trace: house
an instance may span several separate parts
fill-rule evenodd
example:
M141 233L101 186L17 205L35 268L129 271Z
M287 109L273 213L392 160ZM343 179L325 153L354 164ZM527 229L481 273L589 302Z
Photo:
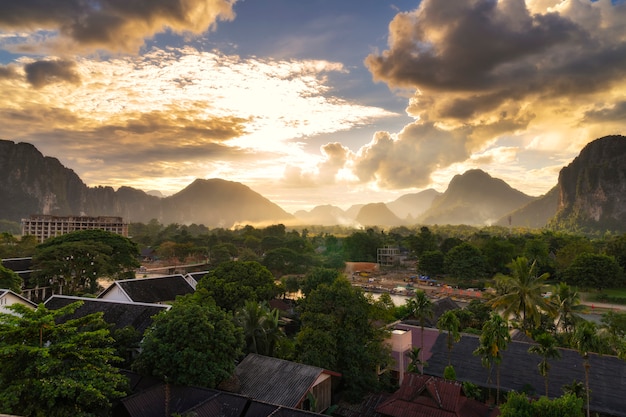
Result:
M376 412L385 417L403 417L407 416L416 417L484 417L496 415L497 410L490 411L488 406L476 400L467 397L463 394L461 382L449 381L433 376L410 373L406 377L398 390L387 399L376 407Z
M102 299L115 301L136 302L159 304L166 304L175 301L176 297L193 293L195 291L189 280L180 274L166 276L123 280L114 281L109 287L99 294L97 298Z
M248 354L240 364L236 367L235 374L239 381L239 393L252 399L263 402L298 409L304 409L315 408L311 411L321 412L329 407L332 403L331 395L333 383L332 378L341 376L340 374L320 368L256 354Z
M79 318L90 314L102 312L104 321L113 326L114 328L119 329L131 326L141 334L152 324L152 318L157 314L163 311L169 310L172 306L161 304L139 303L124 301L59 295L54 295L44 302L47 309L56 310L78 301L84 302L74 313L71 318Z
M37 304L36 304L22 296L8 289L0 289L0 312L3 313L14 314L16 313L6 307L16 304L21 304L33 309L37 308Z
M265 403L236 394L213 389L194 387L185 387L172 385L158 384L122 399L114 408L112 417L168 417L174 415L180 415L200 417L212 417L216 416L235 417L304 417L320 416L318 414L277 405Z
M626 417L626 409L624 405L624 388L626 384L626 362L614 356L590 354L589 380L591 393L590 400L591 411L612 416ZM511 341L503 352L500 368L500 388L502 392L515 390L519 392L531 389L538 395L545 395L545 380L539 373L537 365L543 359L538 355L529 353L528 349L532 344L520 341ZM489 371L482 366L480 357L472 354L479 345L479 337L475 335L463 334L459 342L455 343L451 353L451 363L455 369L457 380L471 382L480 386L496 388L496 370L492 369L491 382L488 382ZM582 357L576 350L560 348L561 358L550 360L548 397L553 398L563 395L562 387L576 381L585 383L585 374ZM433 344L429 346L428 365L423 372L427 374L442 377L448 362L448 352L446 344L446 334L442 332Z

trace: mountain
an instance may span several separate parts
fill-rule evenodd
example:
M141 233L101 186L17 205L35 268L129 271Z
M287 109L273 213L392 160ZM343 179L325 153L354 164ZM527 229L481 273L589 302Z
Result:
M255 192L243 184L219 179L196 179L194 182L181 191L169 197L162 199L163 217L168 220L162 223L195 223L215 227L229 228L236 224L278 223L292 220L293 216L266 198Z
M534 229L542 228L546 226L552 217L556 214L559 198L559 190L556 185L550 191L518 209L502 217L495 225L510 227L522 227Z
M405 223L399 218L383 203L371 203L363 206L358 213L355 220L360 224L364 226L386 226L390 227L403 225Z
M148 222L154 218L165 224L176 223L187 224L192 223L203 224L209 227L230 227L238 223L277 223L294 218L278 206L242 184L218 179L208 180L197 180L178 193L166 198L160 198L129 187L121 187L116 191L111 187L87 187L74 171L65 167L55 158L45 157L31 144L0 140L0 201L11 202L0 206L0 219L18 222L32 214L106 216L120 216L130 222Z
M407 220L418 218L431 207L433 200L442 194L433 189L428 189L423 191L404 195L393 201L386 204L389 209L399 218Z
M559 198L557 213L550 222L551 226L570 230L603 231L608 230L622 232L626 231L626 137L619 135L614 135L597 139L585 146L574 160L560 171L558 181Z
M440 196L435 198L432 205L417 221L422 224L461 224L481 226L492 224L508 213L531 202L533 198L511 187L503 181L492 177L488 174L481 170L475 169L453 177L446 191Z
M314 207L311 211L300 210L293 214L302 224L327 225L339 225L350 224L354 222L353 218L348 216L345 211L338 207L331 205L321 205Z

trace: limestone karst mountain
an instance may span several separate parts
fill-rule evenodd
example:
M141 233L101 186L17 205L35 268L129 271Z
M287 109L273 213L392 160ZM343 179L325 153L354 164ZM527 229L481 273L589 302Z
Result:
M529 203L533 198L511 187L503 181L492 177L484 171L475 169L453 177L446 191L440 196L435 198L432 205L417 221L422 224L460 224L481 226L493 224L506 214Z
M331 205L319 206L310 211L298 211L294 217L269 200L242 184L221 179L199 179L174 195L162 198L133 188L87 187L74 171L63 166L56 158L43 156L32 144L0 140L0 202L0 220L16 222L32 214L108 216L120 216L130 222L146 222L156 219L163 223L203 224L209 227L231 227L237 224L299 224L380 226L391 227L403 225L460 224L479 226L494 224L505 226L536 228L549 227L589 231L626 231L626 137L615 135L598 139L588 144L572 162L561 170L557 185L542 197L531 197L480 170L472 170L454 177L443 194L430 190L404 195L391 202L357 204L345 210Z
M165 224L175 223L188 224L203 224L209 227L231 227L239 222L260 223L273 223L289 221L294 217L264 197L242 184L221 179L197 180L176 194L165 198L160 198L129 187L120 187L117 191L110 187L87 187L74 171L65 167L55 158L45 157L31 144L0 140L0 200L10 203L0 205L0 219L17 222L32 214L105 216L120 216L130 222L148 222L154 218Z
M560 171L558 180L559 200L556 214L549 222L552 227L568 229L569 230L602 231L606 230L622 232L626 231L626 136L613 135L598 139L585 146L574 160Z

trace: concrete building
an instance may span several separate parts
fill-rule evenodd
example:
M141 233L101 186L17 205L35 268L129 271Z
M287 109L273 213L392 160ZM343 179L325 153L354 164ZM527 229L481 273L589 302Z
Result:
M22 225L22 236L31 235L36 236L40 243L44 242L47 238L58 236L75 231L99 229L115 233L123 236L128 237L128 224L123 221L122 217L108 216L100 216L96 217L84 216L63 216L41 215L31 215L30 217L21 221Z

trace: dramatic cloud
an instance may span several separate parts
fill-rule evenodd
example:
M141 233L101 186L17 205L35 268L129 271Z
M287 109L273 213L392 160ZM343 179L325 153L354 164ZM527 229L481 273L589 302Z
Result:
M572 134L571 129L580 128L580 123L623 116L623 106L610 100L624 101L626 85L626 4L602 0L594 2L583 0L551 1L495 0L449 1L424 0L415 11L397 14L389 26L389 50L367 56L365 63L375 80L385 82L392 88L414 90L406 112L417 120L415 126L409 126L396 140L381 134L359 152L357 164L359 178L366 181L375 178L382 184L401 187L410 183L409 177L402 179L403 175L416 176L416 183L424 184L432 172L469 157L474 152L483 152L499 140L517 136L522 144L542 130L547 134L556 129L561 130L560 149L590 141L589 132L611 134L609 127L587 125L585 134ZM421 123L430 134L436 128L441 135L453 138L443 142L418 137ZM406 154L410 150L425 156ZM431 145L445 142L446 146Z
M218 20L230 20L234 18L233 5L236 0L136 0L130 1L108 0L94 0L90 1L76 0L50 1L41 0L0 1L0 28L30 31L35 28L47 30L59 34L44 39L44 43L54 44L70 42L80 47L101 48L114 51L135 52L143 45L144 39L170 28L173 32L199 34L214 27Z
M32 61L24 58L23 63L5 67L0 74L0 137L16 140L26 138L45 154L55 156L76 171L87 184L143 186L147 189L159 188L165 192L178 191L196 178L219 177L247 183L281 177L286 166L297 166L303 172L301 181L322 180L329 183L344 161L340 149L329 145L315 158L303 150L306 138L344 130L395 114L382 109L355 104L329 94L328 73L345 71L341 64L325 61L280 61L201 52L191 48L155 50L141 57L126 56L104 61L80 58L75 62L59 60ZM326 157L317 176L306 179Z
M366 182L375 181L380 187L393 189L420 188L428 186L431 180L430 176L433 171L467 159L470 155L469 150L465 149L465 134L461 131L448 131L442 130L429 123L415 123L405 127L395 138L385 132L377 133L371 143L361 148L355 158L354 167L355 173L361 181Z

